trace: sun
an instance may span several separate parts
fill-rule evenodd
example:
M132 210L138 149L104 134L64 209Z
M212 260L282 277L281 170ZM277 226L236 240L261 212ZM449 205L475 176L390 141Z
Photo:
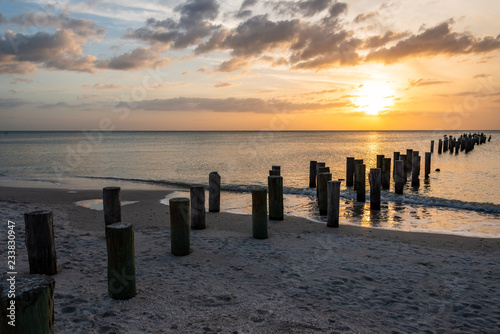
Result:
M369 82L366 82L359 86L353 98L353 103L357 106L358 110L363 111L369 115L377 115L391 106L394 102L394 90L391 86L390 82L382 81L373 81Z

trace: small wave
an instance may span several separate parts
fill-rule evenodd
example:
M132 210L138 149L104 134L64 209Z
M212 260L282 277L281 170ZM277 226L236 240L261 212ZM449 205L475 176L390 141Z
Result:
M427 206L440 207L455 209L475 211L484 213L495 214L500 214L500 205L489 203L470 202L418 195L409 194L399 195L388 192L382 192L381 201ZM176 181L142 179L132 178L110 177L82 176L77 176L81 178L98 179L143 183L166 186L172 186L186 188L196 185L200 185L200 183L195 183ZM252 190L262 188L262 185L250 185L228 184L222 184L221 189L228 192L245 193L250 193ZM307 197L316 196L316 189L312 188L302 188L284 187L283 194L309 196ZM343 189L340 194L342 198L351 199L356 199L356 192L351 189ZM366 197L369 202L369 195L367 191ZM209 186L205 185L206 189Z

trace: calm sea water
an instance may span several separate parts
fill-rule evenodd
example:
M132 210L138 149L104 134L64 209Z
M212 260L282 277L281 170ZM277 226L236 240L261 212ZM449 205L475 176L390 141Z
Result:
M370 212L369 205L356 203L353 189L342 187L341 219L342 223L412 231L425 231L500 238L500 131L484 131L492 140L467 154L437 154L437 142L444 134L459 136L463 131L432 132L428 131L381 132L362 132L118 132L98 133L70 132L9 132L0 134L0 184L10 184L15 181L30 180L44 184L48 182L63 187L85 185L91 179L100 180L105 187L107 181L150 183L165 186L188 186L192 184L207 184L209 171L218 171L222 178L224 192L222 206L225 211L247 214L251 212L251 197L249 193L253 187L266 186L268 172L272 165L280 165L284 180L286 213L324 222L318 214L313 189L308 189L310 160L324 161L330 168L334 179L345 179L346 156L364 159L368 171L376 166L376 155L381 154L392 159L394 150L405 154L407 149L418 150L422 158L430 149L430 140L436 140L435 152L432 157L432 172L428 181L421 178L421 187L417 190L406 187L404 195L395 195L391 183L391 191L382 191L383 209L379 212ZM175 196L187 195L181 188Z

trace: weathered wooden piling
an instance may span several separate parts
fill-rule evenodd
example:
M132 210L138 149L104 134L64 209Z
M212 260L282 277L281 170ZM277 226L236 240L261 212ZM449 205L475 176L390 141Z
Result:
M370 209L373 210L380 210L381 203L381 169L379 168L371 168L370 171L369 175L370 191Z
M353 186L354 184L354 166L355 158L353 157L347 157L346 168L346 186L349 187Z
M269 170L269 176L280 176L280 170Z
M391 173L390 168L391 170L391 158L384 158L382 162L381 175L381 185L382 189L390 189L390 185Z
M310 168L309 183L309 187L311 188L315 188L316 186L316 179L317 165L317 161L310 161Z
M445 136L443 143L443 153L447 152L449 147L449 139L446 137Z
M318 200L319 214L322 215L327 215L328 205L328 193L327 189L328 185L328 182L332 180L332 174L330 173L320 173L319 175L318 188Z
M184 256L190 254L190 223L189 225L190 217L190 200L187 198L173 198L169 200L170 218L171 249L171 253L176 256Z
M120 191L120 187L104 187L103 190L103 205L105 225L113 224L121 221L121 208Z
M190 189L191 216L191 228L199 230L205 229L205 220L206 216L205 203L205 187L202 185L195 186L191 186Z
M407 149L407 155L406 153L407 161L407 172L410 173L411 173L412 169L412 165L413 149Z
M408 169L407 158L406 154L400 154L399 158L402 162L403 160L403 168L406 175L408 173ZM406 183L406 180L405 181Z
M363 164L363 159L355 159L354 162L355 166L359 164ZM356 172L354 172L354 185L353 189L356 190L357 190L356 179Z
M317 172L317 186L320 181L319 175L322 173L330 173L330 168L328 167L319 167ZM316 193L318 199L319 197L319 190L318 186L316 187Z
M53 225L53 215L51 211L35 211L24 214L25 226L25 239L29 262L30 274L39 274L52 275L57 274L57 261L54 234Z
M413 153L417 153L413 155L412 168L412 181L411 183L412 187L419 187L420 183L419 177L420 173L420 163L421 159L419 155L418 156L418 151Z
M393 164L393 172L392 174L394 179L395 174L395 171L396 161L400 159L400 152L394 152L393 159L394 159Z
M268 227L267 204L267 189L262 188L252 190L252 227L253 237L257 239L268 239Z
M384 157L384 155L377 155L376 158L376 164L377 168L381 169L382 168L382 164Z
M209 212L220 212L220 203L221 179L220 175L216 172L211 172L209 175Z
M405 162L402 160L398 160L396 161L395 170L395 193L398 194L403 194L403 191L404 185L406 181L406 174L404 170L404 166Z
M36 334L40 333L49 334L54 334L54 296L55 280L51 277L37 274L29 275L19 275L13 276L0 276L0 333L5 334Z
M442 154L442 151L443 143L442 139L439 139L438 142L438 154Z
M111 298L119 300L124 300L132 298L136 295L136 282L135 259L134 234L132 224L120 223L117 223L106 226L106 240L108 263L107 273L108 287L108 293Z
M424 176L427 180L429 177L429 175L431 171L431 158L432 152L426 152L425 155L425 174Z
M450 154L453 154L454 153L455 143L454 141L455 139L450 138L449 144L449 148Z
M339 228L340 199L340 189L341 181L329 181L327 185L327 194L328 192L327 199L327 227Z
M366 166L363 164L356 164L355 167L355 182L357 194L357 202L365 202L366 200L365 188Z
M455 154L456 156L459 152L460 148L460 142L458 139L455 143Z
M430 149L430 153L433 153L434 151L434 140L431 140Z
M272 166L272 169L271 170L276 171L279 173L276 175L280 176L281 174L281 166Z
M284 218L283 190L283 176L268 176L269 202L269 220L283 220Z

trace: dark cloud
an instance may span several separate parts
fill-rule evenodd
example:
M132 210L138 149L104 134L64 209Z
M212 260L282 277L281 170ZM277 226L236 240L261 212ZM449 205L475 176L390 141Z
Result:
M68 103L64 102L56 102L58 103L49 104L45 104L38 106L38 108L43 109L63 108L67 108L71 106Z
M104 69L125 70L137 70L145 68L152 68L161 67L171 62L169 59L161 55L161 50L157 50L153 48L148 48L140 47L131 51L104 61L100 61L97 66Z
M292 1L278 1L277 3L273 3L273 11L282 14L289 14L294 15L298 13L302 16L307 17L313 16L322 12L329 8L333 0L307 0L305 1L294 2Z
M4 17L2 13L0 13L0 24L8 23L9 21Z
M258 0L244 0L240 8L240 11L243 10L247 9L254 6L258 3Z
M27 102L20 99L13 99L9 98L5 99L4 98L0 98L0 109L10 109L14 108L27 104Z
M500 49L500 35L495 38L489 36L484 38L479 38L475 37L469 33L461 33L453 32L451 28L452 20L450 20L428 29L417 35L413 35L399 42L393 47L381 49L371 52L366 59L368 61L380 61L388 64L402 60L409 57L448 55L448 56L474 53L482 53Z
M356 16L354 20L355 23L360 23L365 21L373 17L375 17L379 15L377 12L370 12L368 13L361 13Z
M448 84L452 82L450 81L446 81L429 79L425 79L411 80L412 79L408 80L409 84L406 90L416 87L427 86L433 85Z
M197 98L177 97L179 98L149 100L139 101L134 104L135 108L148 111L163 111L168 112L181 111L189 111L194 112L201 111L224 112L239 112L262 113L273 113L277 111L285 111L289 112L304 111L323 110L347 106L346 102L307 103L296 103L284 100L270 99L268 100L256 98L228 98L224 99L206 98ZM117 108L129 108L129 102L121 102L116 105Z
M387 31L384 35L380 36L379 35L368 37L364 42L363 47L373 49L379 48L385 45L390 42L402 39L409 36L410 34L406 32L397 32Z

